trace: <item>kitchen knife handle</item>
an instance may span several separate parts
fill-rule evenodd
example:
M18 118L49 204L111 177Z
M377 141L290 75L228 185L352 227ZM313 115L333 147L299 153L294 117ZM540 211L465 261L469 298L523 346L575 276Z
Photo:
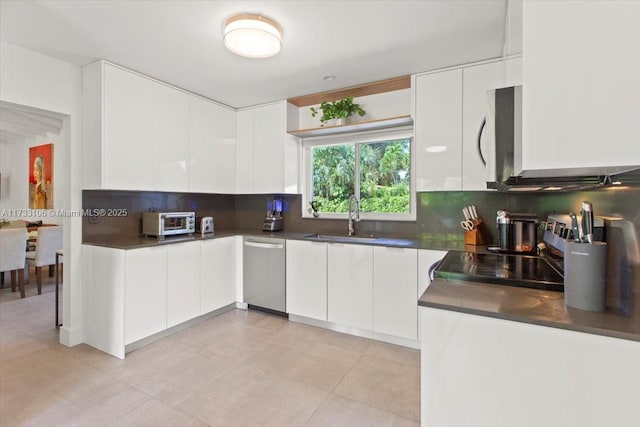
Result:
M576 214L574 212L570 212L569 215L571 219L572 223L572 227L574 242L579 243L581 242L581 237L580 232L578 226L578 222Z
M469 207L464 207L462 210L466 221L470 220L471 218L471 214L468 208Z
M582 201L582 221L583 227L584 237L588 243L593 243L593 210L592 203L587 201Z

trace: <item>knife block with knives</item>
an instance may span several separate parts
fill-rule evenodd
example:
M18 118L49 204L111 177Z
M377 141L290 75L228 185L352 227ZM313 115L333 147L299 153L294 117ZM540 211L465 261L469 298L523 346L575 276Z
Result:
M485 226L484 222L480 219L472 220L474 224L474 228L471 230L465 230L464 235L465 244L470 245L482 245L486 244L486 239L485 241L484 235L485 235L483 231Z
M477 210L474 205L464 207L462 210L465 220L460 222L464 232L464 240L466 245L482 245L487 243L485 237L486 233L484 221L478 216Z

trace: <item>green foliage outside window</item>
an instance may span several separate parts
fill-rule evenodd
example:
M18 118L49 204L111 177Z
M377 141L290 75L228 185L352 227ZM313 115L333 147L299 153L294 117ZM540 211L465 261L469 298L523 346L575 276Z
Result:
M348 211L348 200L356 187L356 154L359 158L359 180L361 207L361 212L398 213L408 213L410 209L410 139L397 140L369 143L313 147L313 201L319 203L319 212L331 212L335 213Z

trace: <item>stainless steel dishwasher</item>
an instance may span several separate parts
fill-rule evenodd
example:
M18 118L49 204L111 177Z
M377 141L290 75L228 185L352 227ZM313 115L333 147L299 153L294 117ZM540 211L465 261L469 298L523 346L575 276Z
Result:
M286 314L286 285L285 280L286 244L285 239L253 237L245 237L243 247L243 286L244 302L249 303L249 308L264 309L282 314Z

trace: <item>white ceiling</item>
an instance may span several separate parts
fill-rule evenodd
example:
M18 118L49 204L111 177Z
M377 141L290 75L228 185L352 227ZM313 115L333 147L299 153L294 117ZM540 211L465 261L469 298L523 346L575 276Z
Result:
M83 66L100 58L108 60L236 108L268 102L501 56L505 39L505 17L508 0L338 1L259 1L82 0L12 1L0 0L0 39L36 51ZM224 19L239 13L257 13L276 20L283 28L283 49L276 57L258 60L239 57L224 49L221 34ZM321 77L331 74L337 76L333 82L324 81Z

